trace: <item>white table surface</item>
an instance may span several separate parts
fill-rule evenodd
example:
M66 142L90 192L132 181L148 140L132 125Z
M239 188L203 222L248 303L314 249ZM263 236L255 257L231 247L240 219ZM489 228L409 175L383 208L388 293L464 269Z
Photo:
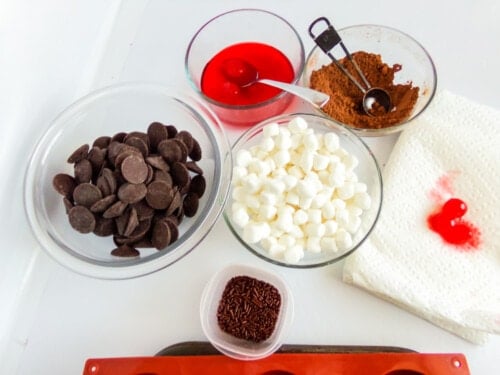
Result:
M500 2L495 0L461 1L363 1L221 0L206 1L64 0L27 1L3 0L0 4L0 164L0 199L3 213L0 220L0 374L80 374L86 357L152 355L167 345L190 340L204 340L198 315L200 294L210 276L227 263L241 262L280 272L293 288L295 303L295 321L286 343L348 345L387 345L404 347L423 352L458 352L466 354L472 374L500 374L500 337L494 336L483 346L473 345L391 304L341 282L342 262L314 270L291 270L274 266L250 254L233 238L222 219L195 251L165 270L137 279L121 281L107 281L92 279L72 273L55 262L42 251L33 237L24 214L22 198L23 176L29 154L39 136L57 114L76 99L94 89L116 82L130 80L154 81L189 90L184 73L183 61L186 45L197 27L220 12L240 7L258 7L276 12L290 21L302 36L307 51L313 46L307 35L307 26L317 17L325 15L338 27L362 23L384 24L406 31L422 43L433 57L437 67L440 87L500 109L500 43ZM368 141L383 165L396 137Z

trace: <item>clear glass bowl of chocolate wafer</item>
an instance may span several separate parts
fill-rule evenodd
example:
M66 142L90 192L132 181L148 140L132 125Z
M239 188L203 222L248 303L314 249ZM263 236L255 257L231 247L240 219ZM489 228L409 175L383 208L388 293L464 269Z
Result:
M145 275L165 268L189 253L202 241L221 214L229 190L232 162L229 143L222 126L212 111L197 99L165 86L148 83L131 82L110 86L91 93L72 104L53 121L36 145L26 171L24 196L26 213L33 232L44 250L62 265L80 274L103 279L125 279Z

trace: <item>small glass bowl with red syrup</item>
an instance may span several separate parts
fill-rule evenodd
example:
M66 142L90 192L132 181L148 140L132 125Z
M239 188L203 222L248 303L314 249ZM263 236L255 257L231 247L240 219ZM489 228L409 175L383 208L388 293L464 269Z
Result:
M305 61L305 52L300 36L292 25L283 18L268 11L256 9L236 9L219 15L211 19L198 30L189 43L185 57L185 68L188 79L195 91L201 96L224 123L239 126L249 126L281 113L292 103L294 96L279 89L259 83L249 84L253 76L246 80L249 69L258 74L258 78L266 78L293 84L297 84L302 73ZM238 79L243 78L244 82Z
M292 292L285 280L277 273L261 268L240 264L229 264L217 272L206 285L201 298L200 307L200 316L202 328L210 343L220 352L235 359L248 361L262 359L274 353L280 348L293 321L294 309ZM276 290L281 298L277 319L272 332L268 338L259 342L251 341L239 338L224 331L219 324L218 317L218 311L226 289L232 280L239 277L249 278L258 283L268 284ZM237 304L231 312L237 316L241 310L245 309L245 304L253 305L252 300L245 301L239 296L234 300ZM264 320L268 318L261 315L259 319ZM239 287L240 291L242 287L240 283ZM254 287L253 292L258 288Z

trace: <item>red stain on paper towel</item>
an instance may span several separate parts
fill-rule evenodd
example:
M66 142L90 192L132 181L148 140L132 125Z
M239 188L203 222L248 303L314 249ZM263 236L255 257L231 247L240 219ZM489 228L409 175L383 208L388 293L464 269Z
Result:
M459 171L452 171L439 178L434 189L430 190L430 196L436 203L436 208L427 218L428 227L433 231L440 235L443 240L447 243L455 246L461 250L473 250L478 248L480 244L480 230L473 224L464 218L468 208L466 202L455 196L453 188L453 181L459 175Z

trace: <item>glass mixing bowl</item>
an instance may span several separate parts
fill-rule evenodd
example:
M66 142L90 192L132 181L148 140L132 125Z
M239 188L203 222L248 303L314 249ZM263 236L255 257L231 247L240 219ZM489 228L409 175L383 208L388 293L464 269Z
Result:
M372 129L356 127L349 124L343 124L349 127L359 136L381 136L401 131L410 126L415 118L424 112L433 99L437 85L437 73L431 57L424 47L412 37L398 30L389 27L377 25L356 25L337 30L338 34L351 54L361 51L380 55L383 62L390 66L397 64L401 65L401 70L395 74L394 83L401 84L412 82L414 87L419 87L418 99L409 117L401 123L377 129ZM310 87L310 79L312 72L317 70L326 65L332 64L332 60L316 45L308 55L301 81L303 86ZM343 58L346 54L337 46L330 51L338 59ZM329 116L320 109L316 109L321 114ZM335 81L330 84L335 88ZM338 119L332 118L334 120L341 123ZM362 80L356 77L358 81Z
M125 279L148 274L166 267L192 251L209 232L222 211L229 188L232 163L229 144L224 131L216 117L205 105L196 99L159 85L146 83L124 83L101 89L82 98L71 105L56 118L35 147L26 171L24 193L25 209L33 232L45 251L60 263L70 269L84 275L107 279ZM178 130L187 130L196 138L202 149L202 159L196 163L202 168L206 183L206 190L200 199L198 210L193 217L184 217L178 228L179 234L177 240L160 251L153 249L140 249L140 256L130 258L113 256L109 253L116 246L110 237L99 237L92 233L82 234L73 229L69 222L62 199L53 186L53 177L59 173L73 174L73 166L65 161L71 153L83 144L91 144L99 136L112 136L120 132L145 131L150 124L155 121L176 126Z

